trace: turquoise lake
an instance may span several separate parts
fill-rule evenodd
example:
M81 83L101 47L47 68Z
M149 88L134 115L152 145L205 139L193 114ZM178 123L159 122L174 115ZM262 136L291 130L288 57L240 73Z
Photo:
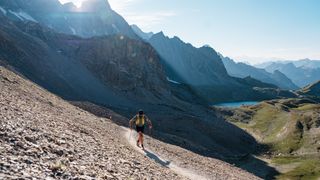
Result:
M224 107L228 107L235 108L239 107L243 105L248 106L255 105L259 103L259 101L242 101L238 102L229 102L223 103L213 104L213 106Z

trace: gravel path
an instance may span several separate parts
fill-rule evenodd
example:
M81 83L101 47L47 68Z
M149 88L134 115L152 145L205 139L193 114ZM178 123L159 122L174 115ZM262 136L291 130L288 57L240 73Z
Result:
M156 153L147 148L144 150L136 146L137 133L134 131L130 131L130 129L126 128L124 128L124 138L127 139L128 139L129 144L138 152L140 153L159 164L170 169L180 175L193 180L208 180L209 178L199 175L195 172L192 170L180 167L173 163L169 160L165 159Z
M178 174L188 178L197 180L206 179L220 179L228 180L232 179L237 180L261 179L252 174L232 165L220 160L199 155L174 145L164 143L158 140L152 138L146 135L144 136L145 140L144 144L145 144L146 151L142 151L141 149L136 146L137 133L134 131L132 131L130 136L130 130L126 128L124 130L124 137L130 144L136 150L142 154L158 163L163 165L171 169Z

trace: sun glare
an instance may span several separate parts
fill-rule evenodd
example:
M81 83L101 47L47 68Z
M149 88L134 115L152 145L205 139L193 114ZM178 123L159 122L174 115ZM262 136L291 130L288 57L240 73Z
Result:
M129 0L110 0L108 1L112 9L118 12L121 12L123 10L124 4Z
M81 7L81 5L84 0L58 0L63 4L70 2L72 2L76 5L74 6L77 6L78 8Z

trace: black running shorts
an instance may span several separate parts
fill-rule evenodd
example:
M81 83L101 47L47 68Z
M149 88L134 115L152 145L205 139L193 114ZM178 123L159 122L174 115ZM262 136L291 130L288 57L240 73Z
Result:
M144 126L140 127L141 126L136 126L136 131L139 132L145 133L144 132Z

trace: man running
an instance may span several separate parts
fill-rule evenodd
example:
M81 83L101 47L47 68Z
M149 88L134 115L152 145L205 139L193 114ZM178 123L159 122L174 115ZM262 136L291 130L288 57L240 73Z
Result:
M133 123L135 123L136 129L139 135L137 142L137 146L140 147L140 144L143 150L144 150L143 140L143 136L145 124L146 121L148 124L150 129L152 128L152 124L148 117L144 114L143 110L139 110L138 114L133 117L129 122L130 128L132 131Z

